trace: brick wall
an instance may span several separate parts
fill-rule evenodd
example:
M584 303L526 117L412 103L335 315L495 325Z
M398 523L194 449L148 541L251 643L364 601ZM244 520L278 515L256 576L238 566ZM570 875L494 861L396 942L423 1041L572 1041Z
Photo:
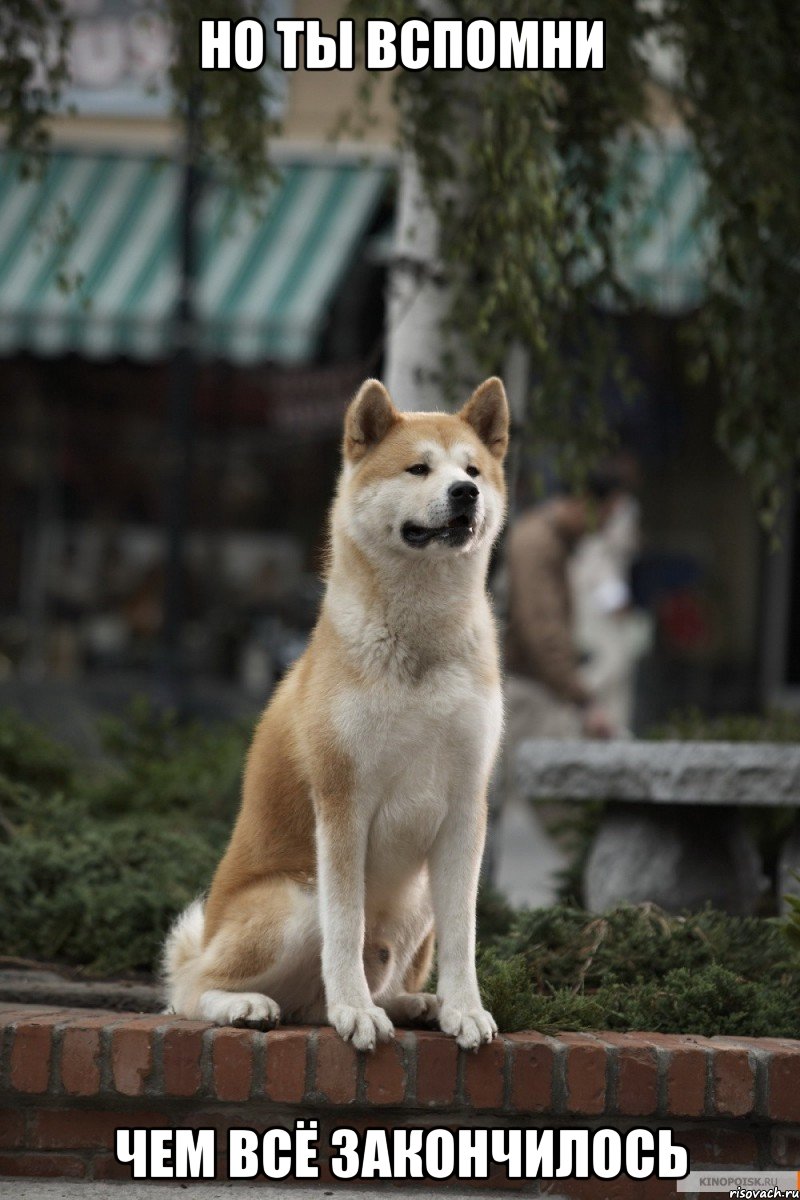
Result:
M263 1128L293 1121L299 1115L319 1118L321 1151L334 1126L466 1126L670 1128L690 1152L691 1167L800 1167L800 1043L780 1040L714 1038L645 1034L511 1034L472 1054L460 1053L452 1040L437 1033L404 1031L372 1055L358 1055L326 1028L282 1028L265 1034L152 1015L0 1005L0 1175L130 1179L130 1169L114 1162L114 1131L119 1127L213 1127L223 1136L229 1127ZM491 1185L579 1198L612 1196L617 1200L658 1200L676 1195L674 1182L655 1180L509 1182L500 1168ZM219 1158L219 1173L224 1179L227 1165Z

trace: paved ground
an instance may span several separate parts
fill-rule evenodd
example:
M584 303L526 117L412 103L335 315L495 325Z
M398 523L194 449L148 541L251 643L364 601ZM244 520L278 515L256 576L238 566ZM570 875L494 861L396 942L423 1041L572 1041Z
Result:
M565 857L545 829L534 807L526 801L515 799L504 806L499 818L495 853L496 859L494 882L498 889L514 907L539 907L554 904L556 896L556 874L565 864Z
M257 1187L260 1193L285 1197L289 1200L318 1200L322 1197L331 1197L337 1200L385 1200L385 1196L407 1197L411 1200L430 1200L433 1193L429 1187L423 1191L400 1189L389 1182L372 1188L361 1184L357 1188L324 1186L306 1187L287 1186L286 1182L269 1183L264 1181L240 1184L190 1183L186 1184L150 1183L104 1183L77 1181L0 1179L0 1196L8 1200L105 1200L110 1197L116 1200L151 1200L184 1197L194 1190L202 1200L231 1200L232 1195L243 1188ZM497 1200L499 1192L471 1189L467 1192L443 1191L443 1200ZM558 1196L551 1196L549 1200L559 1200Z

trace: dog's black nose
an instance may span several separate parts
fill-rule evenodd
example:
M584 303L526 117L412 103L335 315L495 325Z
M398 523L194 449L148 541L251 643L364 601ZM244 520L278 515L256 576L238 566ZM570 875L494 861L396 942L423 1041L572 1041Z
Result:
M479 489L473 482L466 480L451 484L448 490L448 494L452 507L456 508L462 511L467 510L475 505L479 494Z

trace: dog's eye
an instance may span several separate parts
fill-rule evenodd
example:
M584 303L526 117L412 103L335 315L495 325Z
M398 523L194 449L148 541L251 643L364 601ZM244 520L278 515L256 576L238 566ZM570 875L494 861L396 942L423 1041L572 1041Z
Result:
M469 465L465 468L467 473L470 477L474 478L480 475L480 471L475 465Z
M422 476L427 476L430 472L430 467L424 463L418 463L406 468L407 472L413 475Z

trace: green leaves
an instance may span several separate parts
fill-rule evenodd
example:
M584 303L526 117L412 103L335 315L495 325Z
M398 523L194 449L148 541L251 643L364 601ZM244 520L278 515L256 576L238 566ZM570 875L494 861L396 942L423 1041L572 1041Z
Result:
M668 0L664 5L635 5L623 0L575 6L567 0L527 1L513 10L518 19L596 16L605 19L607 67L604 71L395 72L393 80L404 144L414 151L442 229L442 253L452 294L451 314L443 333L441 383L463 388L457 373L463 343L485 373L500 371L509 346L517 339L531 351L533 377L527 412L527 440L537 451L547 447L565 477L577 483L610 439L599 391L620 361L611 330L595 307L600 294L625 308L610 217L628 202L630 181L615 177L614 147L646 120L653 89L645 46L648 35L677 53L686 66L684 91L671 97L693 135L708 187L706 217L718 235L710 266L707 303L690 321L695 352L694 373L712 371L720 393L716 438L748 482L766 528L773 528L791 470L800 455L800 407L795 360L800 328L800 142L799 7L789 1ZM388 7L373 0L351 0L348 12L357 17L427 18L431 13L419 0L396 0ZM499 0L449 0L448 15L465 20L509 15ZM591 245L593 269L575 274ZM623 392L632 390L623 373Z
M663 36L675 46L686 64L684 117L695 141L707 182L707 214L716 231L717 250L711 264L708 299L698 317L695 338L696 353L710 361L721 392L716 433L721 445L748 482L766 528L773 528L800 449L800 418L796 364L799 318L797 299L800 289L800 196L796 184L800 171L800 88L797 70L797 47L800 43L800 9L786 0L768 0L755 6L742 0L708 3L704 0L669 0L663 11Z
M517 4L516 18L601 17L606 21L607 68L604 72L576 71L397 72L393 78L403 143L414 152L441 227L441 251L451 290L451 314L443 329L442 386L460 394L464 342L471 360L486 374L502 370L509 347L517 340L531 351L533 380L527 414L527 441L553 450L567 476L582 476L592 459L609 446L609 432L598 396L617 354L607 323L594 312L593 303L600 276L613 277L607 197L613 168L608 149L621 130L643 117L645 76L638 44L652 20L624 0L574 11L571 4L552 0L544 4ZM509 15L501 3L455 0L447 6L449 15L466 20ZM574 270L576 247L589 241L598 251L597 265L580 281ZM391 14L396 21L430 15L417 0L395 0ZM386 16L386 7L367 0L353 0L348 11L357 17Z
M234 24L241 19L263 17L262 0L226 0L225 5L210 6L203 0L164 0L164 7L173 32L175 52L170 71L170 81L175 110L179 116L184 116L192 96L199 105L204 155L218 174L237 184L252 197L259 197L275 176L269 155L270 138L277 132L278 122L272 113L271 102L276 94L278 64L271 61L262 71L227 70L201 71L199 67L198 40L199 21L203 18L227 18ZM268 46L275 46L275 37L268 36Z
M49 143L45 120L57 108L63 86L67 78L67 46L71 26L60 0L5 0L0 8L0 120L4 127L5 143L8 149L21 152L26 172L36 169L37 160Z
M784 931L789 942L795 950L800 952L800 895L787 894L784 898L789 910L784 922ZM800 884L800 872L793 872L793 876Z

